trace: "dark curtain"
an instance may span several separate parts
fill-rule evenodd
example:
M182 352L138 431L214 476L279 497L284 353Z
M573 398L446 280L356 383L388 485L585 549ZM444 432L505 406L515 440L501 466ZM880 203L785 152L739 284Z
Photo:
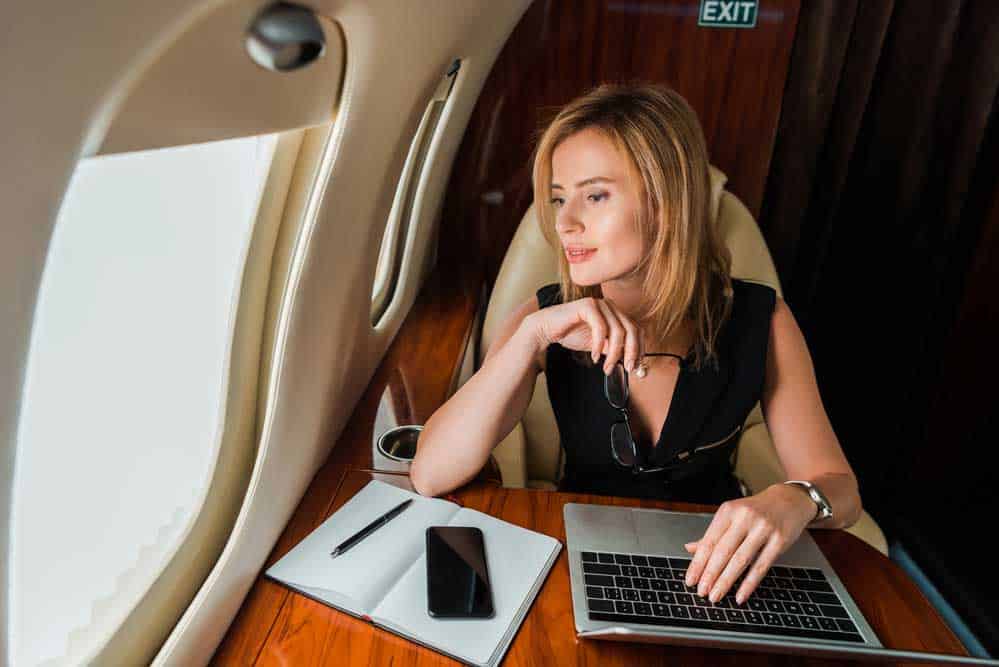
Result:
M787 300L806 337L829 418L859 480L864 505L892 540L902 542L994 656L999 653L999 589L991 569L992 554L983 544L997 528L999 422L995 418L999 366L995 259L999 251L999 123L995 114L999 75L999 1L805 0L802 7L760 223L772 251Z

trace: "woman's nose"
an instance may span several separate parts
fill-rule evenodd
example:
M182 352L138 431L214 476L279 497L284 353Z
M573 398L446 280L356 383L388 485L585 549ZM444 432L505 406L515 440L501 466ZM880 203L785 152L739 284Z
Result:
M556 230L565 233L582 230L583 226L582 222L571 207L567 201L556 213Z

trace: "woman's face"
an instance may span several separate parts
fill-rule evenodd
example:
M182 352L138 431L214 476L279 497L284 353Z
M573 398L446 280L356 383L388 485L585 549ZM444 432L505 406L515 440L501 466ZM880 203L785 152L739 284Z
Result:
M632 272L642 257L642 242L636 222L641 206L639 193L629 176L632 172L627 157L618 152L614 144L599 129L587 128L563 140L555 149L552 156L552 204L555 208L556 230L569 263L571 282L581 286L591 286L617 279Z

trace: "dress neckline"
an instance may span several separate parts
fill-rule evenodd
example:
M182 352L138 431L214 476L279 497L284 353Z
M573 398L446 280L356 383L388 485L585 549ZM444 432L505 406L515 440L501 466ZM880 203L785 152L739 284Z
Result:
M663 438L670 423L670 418L673 413L678 399L681 395L680 390L680 386L690 362L692 356L696 347L696 340L690 346L685 357L673 354L669 355L679 359L677 378L673 388L670 404L659 431L658 436L650 445L648 453L648 458L650 461L654 454L662 449Z
M676 405L679 399L685 394L680 393L681 383L685 376L685 371L687 367L686 359L681 359L678 370L677 378L672 391L671 400L656 440L651 445L648 455L649 460L657 452L661 450L664 436L670 423L670 418L674 414Z

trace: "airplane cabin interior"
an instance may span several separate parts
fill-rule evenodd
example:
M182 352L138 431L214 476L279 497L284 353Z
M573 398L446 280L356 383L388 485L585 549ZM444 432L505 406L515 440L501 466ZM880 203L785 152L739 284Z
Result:
M822 644L719 645L699 630L643 632L638 604L664 602L674 558L605 556L581 547L572 504L712 514L715 506L563 492L566 456L543 371L522 414L473 480L426 505L407 477L423 424L479 371L513 310L559 277L560 252L542 233L539 209L551 199L532 190L532 158L541 133L567 103L602 83L663 83L682 95L700 119L709 159L708 217L731 255L731 277L770 287L789 307L805 339L824 408L858 483L863 510L852 526L805 531L851 600L846 609L883 649L932 652L980 665L999 655L999 589L991 569L996 516L999 349L999 4L983 0L158 0L105 0L95 3L5 3L0 9L2 72L0 414L1 665L529 664L714 664L722 657L764 664L847 664L876 654L821 653ZM557 546L516 614L504 615L502 559L490 561L496 617L510 626L482 662L419 639L431 617L414 609L412 635L305 586L288 587L275 574L324 529L345 537L364 492L482 517L486 555L505 553L488 531L510 524ZM730 465L746 498L788 478L758 402L738 430ZM592 585L629 569L657 583L625 611ZM374 580L394 550L424 559L422 533L360 564L351 586ZM587 637L586 604L631 625ZM411 507L376 531L399 531L418 516ZM788 604L820 602L802 587ZM827 610L829 631L848 632ZM914 664L885 653L882 663Z

